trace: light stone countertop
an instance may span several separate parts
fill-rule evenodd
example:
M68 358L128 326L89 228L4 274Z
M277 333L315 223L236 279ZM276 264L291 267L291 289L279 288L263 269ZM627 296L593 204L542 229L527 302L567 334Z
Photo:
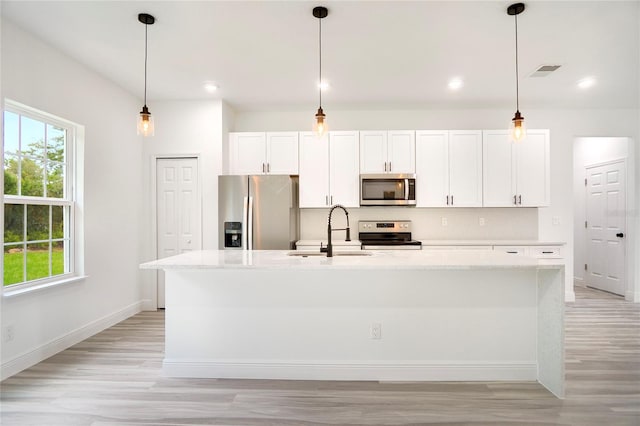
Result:
M314 251L260 250L251 251L235 250L205 250L186 253L141 264L140 269L255 269L276 270L281 269L312 270L316 269L385 270L394 269L427 270L501 269L516 269L527 268L542 269L558 269L564 266L564 259L539 259L523 256L515 256L492 251L438 250L440 251L388 250L362 251L370 255L349 255L347 251L329 258ZM290 256L289 253L306 254L309 256Z
M567 243L555 241L533 240L433 240L417 239L422 242L423 246L563 246Z

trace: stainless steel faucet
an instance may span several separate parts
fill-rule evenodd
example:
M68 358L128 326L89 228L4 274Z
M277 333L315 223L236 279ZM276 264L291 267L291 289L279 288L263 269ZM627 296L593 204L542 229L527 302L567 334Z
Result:
M348 212L344 206L337 204L332 206L329 212L328 219L328 226L327 230L328 234L327 239L327 246L322 248L322 242L321 245L320 252L326 252L328 257L333 257L332 235L332 231L338 231L342 230L346 231L346 236L345 241L351 241L350 236L350 232L349 219ZM346 218L346 228L332 229L332 216L333 212L336 208L340 208L344 211Z

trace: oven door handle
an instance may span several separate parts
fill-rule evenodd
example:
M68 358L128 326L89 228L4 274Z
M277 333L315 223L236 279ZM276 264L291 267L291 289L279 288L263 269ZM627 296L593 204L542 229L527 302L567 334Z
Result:
M403 180L405 181L404 201L409 199L409 179L407 178Z

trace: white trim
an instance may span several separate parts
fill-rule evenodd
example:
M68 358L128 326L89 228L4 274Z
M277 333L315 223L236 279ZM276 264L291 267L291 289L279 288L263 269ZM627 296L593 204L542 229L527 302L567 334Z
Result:
M565 295L564 299L565 303L569 302L575 302L576 300L574 291L565 291Z
M299 380L367 380L390 381L537 381L537 366L535 362L506 363L471 362L428 362L402 361L390 363L372 362L337 361L332 363L301 361L260 360L241 362L209 360L178 360L165 358L163 362L163 374L169 377L232 378Z
M59 279L45 281L41 283L28 285L30 284L22 285L18 284L14 286L6 286L6 287L2 295L4 297L12 297L50 288L56 287L56 286L84 281L88 276L83 275L79 276L57 276Z
M17 356L7 361L4 361L0 367L0 380L4 380L78 343L134 315L141 311L141 302L136 302L118 311L100 318L37 347L34 349Z

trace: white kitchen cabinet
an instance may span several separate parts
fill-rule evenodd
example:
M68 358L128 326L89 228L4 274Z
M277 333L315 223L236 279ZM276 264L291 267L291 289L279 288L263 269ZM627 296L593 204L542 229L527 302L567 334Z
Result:
M415 131L364 131L360 133L360 174L398 173L411 174L415 173Z
M522 142L511 142L506 130L483 131L483 183L484 195L483 206L488 207L533 207L548 206L550 201L550 147L549 130L534 130L527 130L527 136Z
M298 132L238 132L229 134L229 168L230 174L298 174Z
M493 248L494 251L503 252L503 253L521 256L527 256L537 258L562 258L561 246L503 246L495 245Z
M328 207L335 204L340 204L346 207L359 207L359 140L357 131L336 131L319 138L312 132L300 132L299 194L300 208L317 208Z
M416 131L416 195L417 207L482 207L482 135L480 131Z

